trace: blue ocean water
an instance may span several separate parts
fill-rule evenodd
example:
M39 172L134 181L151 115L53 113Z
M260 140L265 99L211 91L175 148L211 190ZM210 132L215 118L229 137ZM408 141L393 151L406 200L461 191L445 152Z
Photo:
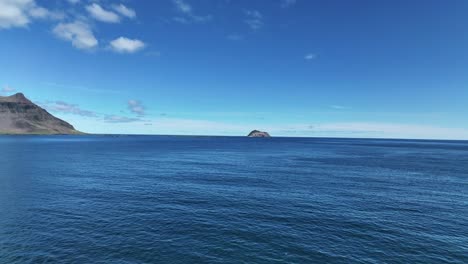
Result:
M289 138L197 137L156 136L37 136L15 137L3 136L0 140L0 263L468 263L468 141L455 141Z

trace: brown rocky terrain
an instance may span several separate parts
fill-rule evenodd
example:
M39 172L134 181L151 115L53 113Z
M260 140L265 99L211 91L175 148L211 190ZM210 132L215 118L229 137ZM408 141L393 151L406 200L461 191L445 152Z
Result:
M14 95L5 97L0 96L0 134L83 134L78 131L70 124L53 116L44 109L33 103L29 100L21 93L18 93Z
M257 130L255 130L251 131L248 135L248 137L272 137L269 134L269 133Z

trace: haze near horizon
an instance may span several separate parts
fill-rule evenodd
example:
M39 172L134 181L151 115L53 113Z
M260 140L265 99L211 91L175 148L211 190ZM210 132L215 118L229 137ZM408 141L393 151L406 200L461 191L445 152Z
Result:
M468 126L466 122L468 95L466 70L468 66L468 2L460 0L447 2L435 1L402 1L380 2L362 0L354 2L289 0L262 1L192 0L140 1L88 0L48 1L35 0L0 0L0 97L22 92L34 102L56 116L73 124L76 129L90 133L205 135L244 135L254 129L266 131L275 136L368 137L393 138L468 139Z

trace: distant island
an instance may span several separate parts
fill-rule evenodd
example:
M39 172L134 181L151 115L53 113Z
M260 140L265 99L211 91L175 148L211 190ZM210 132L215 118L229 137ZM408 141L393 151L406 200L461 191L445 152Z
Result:
M251 131L248 135L248 137L272 137L269 134L269 133L257 130L255 130Z
M17 93L17 94L5 97L0 96L0 134L83 134L82 132L78 131L70 124L62 120L55 117L42 108L28 100L22 93Z

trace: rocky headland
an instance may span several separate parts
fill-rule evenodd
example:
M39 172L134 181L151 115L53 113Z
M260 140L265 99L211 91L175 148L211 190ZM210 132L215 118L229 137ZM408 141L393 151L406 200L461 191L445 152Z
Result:
M72 125L60 119L55 117L39 106L35 104L28 99L21 93L10 96L5 96L7 97L0 96L0 134L82 134L82 132L77 131Z

